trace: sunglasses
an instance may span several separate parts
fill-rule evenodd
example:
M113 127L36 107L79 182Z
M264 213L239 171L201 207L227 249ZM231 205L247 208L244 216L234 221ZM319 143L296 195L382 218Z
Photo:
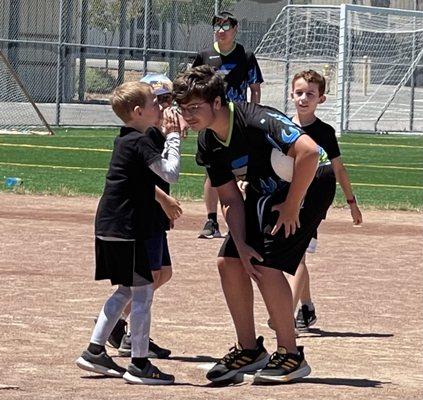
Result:
M216 33L222 29L225 32L229 30L233 27L231 23L230 22L226 22L222 24L214 24L213 27L214 32Z

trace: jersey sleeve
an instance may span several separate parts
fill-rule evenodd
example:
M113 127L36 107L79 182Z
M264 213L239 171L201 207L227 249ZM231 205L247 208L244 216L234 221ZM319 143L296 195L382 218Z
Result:
M341 154L338 142L336 137L335 130L331 125L325 124L327 128L327 140L326 147L323 148L326 152L328 156L329 160L331 160L340 156Z
M299 137L301 135L305 133L302 129L293 122L292 122L290 118L278 110L268 107L256 105L260 111L257 119L261 125L265 126L266 132L266 139L273 147L278 149L285 154L287 154L290 147Z
M235 178L229 166L224 163L219 161L218 157L212 157L213 152L212 145L207 139L206 132L201 132L198 136L197 147L196 160L197 164L206 168L212 187L217 187L229 182Z
M250 51L246 53L247 57L248 65L248 85L264 82L260 67L254 54L254 53Z
M196 67L204 64L203 57L203 56L202 52L198 52L196 56L193 63L192 62L192 67Z

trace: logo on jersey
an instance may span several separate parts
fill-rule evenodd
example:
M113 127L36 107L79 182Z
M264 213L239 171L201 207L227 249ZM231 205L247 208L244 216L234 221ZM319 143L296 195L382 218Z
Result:
M209 59L215 59L220 58L220 56L209 56Z
M278 121L282 122L287 126L282 128L281 127L280 136L280 140L285 143L290 144L297 140L301 133L299 129L287 116L280 114L274 113L270 113L268 112L267 114Z
M228 75L237 65L238 64L222 64L220 68L219 67L219 71L223 73L224 75Z

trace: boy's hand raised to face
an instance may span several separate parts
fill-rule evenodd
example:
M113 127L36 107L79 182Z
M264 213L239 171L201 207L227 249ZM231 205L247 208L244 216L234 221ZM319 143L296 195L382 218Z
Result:
M173 132L177 132L177 133L181 134L182 130L180 119L178 117L178 113L170 107L167 107L163 112L163 133L166 135Z

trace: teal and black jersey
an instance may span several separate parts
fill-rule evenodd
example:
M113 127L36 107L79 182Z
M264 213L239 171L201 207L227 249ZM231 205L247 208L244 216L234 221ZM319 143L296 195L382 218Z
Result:
M261 194L271 193L277 189L282 182L271 166L271 153L274 147L287 154L290 147L304 132L285 115L274 108L264 106L253 103L230 103L229 107L231 111L232 129L225 143L219 140L212 130L208 129L199 134L198 141L197 163L206 167L213 187L220 186L235 178L248 181L251 187Z
M263 79L261 71L253 52L245 50L241 44L237 43L232 51L227 54L221 53L216 45L209 50L205 50L197 54L192 66L193 67L201 65L209 65L216 68L219 72L223 74L226 85L226 93L228 101L241 102L247 101L247 89L249 85L257 83L262 83Z

